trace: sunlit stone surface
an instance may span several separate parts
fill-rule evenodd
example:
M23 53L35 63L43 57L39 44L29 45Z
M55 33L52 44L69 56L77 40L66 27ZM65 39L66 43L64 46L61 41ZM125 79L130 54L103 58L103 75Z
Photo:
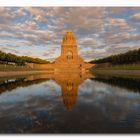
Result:
M55 65L57 70L62 69L60 70L65 70L70 71L68 70L77 71L83 71L90 68L91 66L92 68L92 65L88 63L84 62L84 61L78 54L77 44L76 39L73 34L72 32L68 31L64 36L62 41L61 48L61 53L60 57L57 58L55 62Z

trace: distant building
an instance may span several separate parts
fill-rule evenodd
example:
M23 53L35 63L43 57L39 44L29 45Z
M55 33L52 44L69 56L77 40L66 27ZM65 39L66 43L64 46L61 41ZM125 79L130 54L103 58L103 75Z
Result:
M16 65L16 63L14 62L9 62L6 64L12 65Z

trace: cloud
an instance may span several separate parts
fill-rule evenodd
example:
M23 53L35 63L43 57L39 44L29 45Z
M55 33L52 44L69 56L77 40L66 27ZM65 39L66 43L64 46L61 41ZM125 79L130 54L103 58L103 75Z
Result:
M9 46L5 46L7 47L4 47L0 50L8 53L19 54L21 53L13 48L9 48Z
M34 20L39 21L47 21L46 16L45 18L46 14L46 11L41 8L35 8L29 7L24 9L28 12L29 12L29 13L33 18Z
M137 21L140 21L140 13L136 13L132 16L131 17L131 18Z
M79 45L89 45L87 46L91 45L94 46L92 45L97 45L97 41L95 39L91 38L83 38L85 39L81 39L79 42Z
M131 30L130 26L128 24L125 19L117 18L116 19L110 18L109 23L111 28L117 27L121 30Z
M26 55L26 54L39 57L48 59L49 58L53 59L58 56L60 52L61 42L64 34L66 30L72 30L77 40L78 46L79 54L87 60L91 59L96 58L104 57L116 52L125 51L138 47L140 38L140 28L138 22L139 18L140 8L135 8L111 7L40 7L19 7L21 8L14 7L10 7L6 8L2 7L0 9L0 39L1 37L0 46L0 50L4 49L5 47L15 50L15 53L21 51L21 54ZM31 51L29 49L33 50L32 53L28 53Z
M10 9L8 8L1 7L0 10L0 16L1 20L0 18L0 24L11 24L12 22L11 18L12 20L12 17L10 13Z

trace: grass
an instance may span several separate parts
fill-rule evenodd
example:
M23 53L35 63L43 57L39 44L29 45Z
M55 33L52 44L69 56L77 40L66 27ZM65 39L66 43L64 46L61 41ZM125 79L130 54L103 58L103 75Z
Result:
M140 64L125 64L123 65L117 65L105 66L99 65L98 67L98 65L94 68L92 69L95 70L93 69L98 70L140 70Z
M31 71L44 70L52 70L50 69L39 69L31 68L27 66L20 66L12 65L0 64L0 71Z
M140 64L127 64L123 65L112 65L110 66L98 65L94 68L91 69L93 70L91 70L93 74L97 75L106 76L113 76L117 77L130 78L140 78Z

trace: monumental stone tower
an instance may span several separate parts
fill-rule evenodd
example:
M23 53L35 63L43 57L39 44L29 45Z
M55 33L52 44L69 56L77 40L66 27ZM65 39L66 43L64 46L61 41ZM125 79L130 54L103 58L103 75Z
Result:
M72 69L74 71L80 71L88 68L92 66L88 63L84 62L84 60L78 55L78 51L76 39L72 32L71 31L67 31L64 36L61 44L61 55L56 59L55 63L56 69L60 69L67 70L67 71Z

